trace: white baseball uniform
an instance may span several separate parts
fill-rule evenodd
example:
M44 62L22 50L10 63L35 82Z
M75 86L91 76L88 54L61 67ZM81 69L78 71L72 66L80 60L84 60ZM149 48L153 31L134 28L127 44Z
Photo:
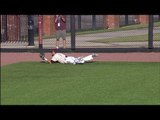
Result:
M67 58L66 56L65 63L74 64L78 64L86 62L81 58L79 56L78 58L70 56L68 56Z
M65 62L65 63L76 64L82 64L86 62L88 62L92 60L93 60L93 55L89 55L85 57L76 57L78 58L70 56L66 57Z
M96 55L92 54L85 57L79 57L67 56L61 53L56 53L51 59L52 61L61 63L65 64L64 63L68 64L66 63L71 64L82 64L86 62L88 62L92 60L94 59L92 58Z
M56 53L51 59L52 61L57 62L57 61L61 63L65 63L66 56L64 54L60 53Z

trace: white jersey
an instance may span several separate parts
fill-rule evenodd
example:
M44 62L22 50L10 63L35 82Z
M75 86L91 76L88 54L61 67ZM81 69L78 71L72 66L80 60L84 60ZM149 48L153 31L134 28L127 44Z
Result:
M64 54L60 53L57 53L50 59L55 62L65 63L66 56Z

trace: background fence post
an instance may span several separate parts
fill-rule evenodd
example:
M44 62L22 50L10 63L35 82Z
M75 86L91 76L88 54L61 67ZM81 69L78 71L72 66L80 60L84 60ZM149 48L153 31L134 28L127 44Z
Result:
M92 15L92 29L95 30L96 26L96 15Z
M80 32L81 28L81 15L78 15L78 29Z
M7 15L1 15L1 42L6 42L7 40Z
M128 15L125 15L125 25L128 25Z
M148 30L149 28L148 33L148 47L149 49L153 49L153 21L154 23L153 19L153 15L149 15L149 25L147 26L149 26Z
M42 21L43 17L44 16L40 15L38 17L38 39L39 47L39 51L41 55L44 55L43 48L43 46L42 41L43 43L42 38Z
M75 31L76 33L75 24L75 15L71 15L70 18L71 32L71 50L75 50Z
M34 46L34 16L32 15L28 15L28 46Z

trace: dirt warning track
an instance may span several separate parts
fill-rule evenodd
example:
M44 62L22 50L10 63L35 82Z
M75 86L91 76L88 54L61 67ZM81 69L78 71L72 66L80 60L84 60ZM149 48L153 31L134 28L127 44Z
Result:
M160 52L138 52L134 53L98 53L98 57L94 58L93 62L94 61L100 61L117 62L160 62ZM40 62L42 61L39 56L39 53L31 53L25 52L23 53L1 53L1 66L8 65L6 64L11 64L20 62L35 61ZM85 56L90 54L92 53L63 53L66 54L68 56L74 56L76 57L81 56ZM45 56L49 59L51 59L51 53L45 53Z

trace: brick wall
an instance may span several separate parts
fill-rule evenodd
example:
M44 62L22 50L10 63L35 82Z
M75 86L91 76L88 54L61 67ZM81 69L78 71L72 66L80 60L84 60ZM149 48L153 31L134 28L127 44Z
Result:
M20 39L20 17L17 15L8 15L7 18L7 39L10 41L15 41L16 39L16 41Z
M148 15L139 15L139 20L140 24L148 24L148 19L149 19Z
M55 33L54 19L54 16L52 15L43 15L43 34L47 36L54 35Z
M105 18L107 18L107 24L109 29L111 29L119 27L119 15L109 15Z

